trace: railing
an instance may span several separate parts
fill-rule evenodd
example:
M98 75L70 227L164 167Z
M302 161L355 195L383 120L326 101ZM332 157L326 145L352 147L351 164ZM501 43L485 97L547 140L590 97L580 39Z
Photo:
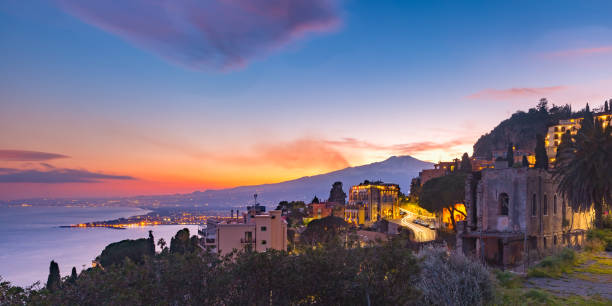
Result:
M250 244L254 244L255 242L255 240L253 239L249 239L241 238L240 241L241 243Z

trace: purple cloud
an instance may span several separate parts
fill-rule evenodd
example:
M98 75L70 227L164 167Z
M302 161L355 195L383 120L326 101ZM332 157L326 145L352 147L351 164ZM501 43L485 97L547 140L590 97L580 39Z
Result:
M84 21L117 35L136 45L149 50L173 62L195 69L225 69L244 66L253 58L267 54L278 47L303 36L308 32L324 32L335 28L340 22L338 0L150 0L55 0L68 12Z
M121 175L114 175L92 172L86 170L70 169L64 169L54 168L48 171L43 171L35 169L26 169L0 168L0 183L47 183L51 184L60 183L95 183L100 182L103 180L134 180L134 177Z
M9 161L43 161L62 158L68 158L68 156L60 154L51 153L34 151L20 150L0 150L0 160Z

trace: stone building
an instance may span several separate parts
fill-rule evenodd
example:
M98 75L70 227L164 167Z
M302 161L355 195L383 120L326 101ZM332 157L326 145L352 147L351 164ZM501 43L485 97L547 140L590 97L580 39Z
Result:
M559 120L558 124L549 126L548 129L545 140L545 143L547 154L551 162L554 162L556 155L557 149L560 144L562 135L568 131L573 135L575 135L581 127L581 125L583 118L569 118L571 119ZM594 119L602 121L604 127L608 125L612 124L612 112L608 111L609 112L605 112L594 114Z
M506 168L504 169L485 169L471 174L466 181L466 197L465 202L467 213L466 221L457 224L457 248L466 254L478 257L490 264L509 267L523 263L525 259L531 261L537 257L551 253L562 247L582 245L586 232L591 227L594 211L582 212L573 211L565 199L557 193L557 187L548 171L534 168Z
M381 182L369 182L365 182L351 187L349 193L349 201L345 208L345 221L358 225L368 225L384 218L389 218L391 219L399 217L399 197L400 187L396 184L389 184Z

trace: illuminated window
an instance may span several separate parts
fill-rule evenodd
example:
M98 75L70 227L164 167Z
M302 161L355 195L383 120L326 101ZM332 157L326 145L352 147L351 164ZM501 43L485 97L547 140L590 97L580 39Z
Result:
M499 199L498 199L500 207L500 215L502 215L507 216L509 212L509 198L507 194L506 193L502 193L499 195Z

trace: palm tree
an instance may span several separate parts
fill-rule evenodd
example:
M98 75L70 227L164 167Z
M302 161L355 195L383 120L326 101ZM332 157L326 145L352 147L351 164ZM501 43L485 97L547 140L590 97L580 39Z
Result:
M593 122L592 114L587 113L582 123L582 127L576 135L571 139L571 143L566 143L559 147L555 168L553 174L558 183L558 192L568 199L569 203L574 210L585 211L594 206L595 214L595 225L601 228L603 211L606 204L612 203L612 126L603 127L602 121Z

